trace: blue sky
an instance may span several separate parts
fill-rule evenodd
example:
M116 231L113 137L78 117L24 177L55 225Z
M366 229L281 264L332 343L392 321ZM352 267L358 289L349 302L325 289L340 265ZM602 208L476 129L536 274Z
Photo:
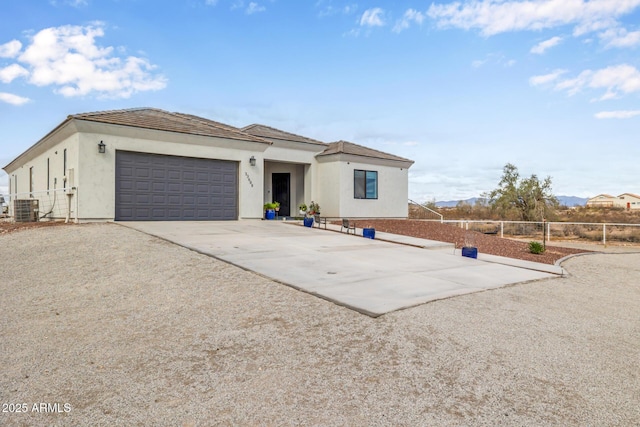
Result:
M415 160L410 172L410 197L418 201L464 199L495 188L507 161L517 165L522 175L552 176L555 194L587 197L602 193L640 193L640 0L517 0L448 1L230 0L22 0L2 3L0 34L0 165L4 166L73 113L147 106L198 115L236 126L260 123L328 142L343 139ZM7 192L8 177L0 173L0 192Z

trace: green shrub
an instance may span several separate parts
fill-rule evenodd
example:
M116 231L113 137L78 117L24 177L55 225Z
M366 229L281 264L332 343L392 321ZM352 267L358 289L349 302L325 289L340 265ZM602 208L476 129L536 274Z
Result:
M529 244L529 251L533 254L540 254L544 253L545 249L543 245L540 243L535 241L531 241Z

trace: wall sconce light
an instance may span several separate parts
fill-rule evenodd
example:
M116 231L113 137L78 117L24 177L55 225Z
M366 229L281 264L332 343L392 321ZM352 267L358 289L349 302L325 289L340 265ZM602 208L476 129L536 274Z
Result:
M250 164L251 166L255 166L256 164L256 160L254 156L251 156L249 160L250 160Z
M102 154L104 154L106 150L106 145L102 142L104 141L100 141L100 143L98 145L98 152Z

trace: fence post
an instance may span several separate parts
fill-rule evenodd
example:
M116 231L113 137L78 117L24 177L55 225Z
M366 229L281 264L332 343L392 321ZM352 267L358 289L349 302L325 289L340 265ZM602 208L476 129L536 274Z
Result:
M502 221L500 222L501 230L501 238L505 237L504 236L504 221Z
M550 232L551 222L548 222L547 225L547 241L551 242L550 236L551 238Z
M606 248L606 224L603 224L603 244Z

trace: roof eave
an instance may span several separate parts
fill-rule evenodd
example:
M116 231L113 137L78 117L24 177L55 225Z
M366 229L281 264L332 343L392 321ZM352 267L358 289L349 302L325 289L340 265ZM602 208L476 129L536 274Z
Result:
M21 159L27 157L29 153L33 152L35 150L51 137L74 120L76 120L72 115L68 115L66 119L57 126L43 137L39 139L36 143L32 145L26 150L20 154L14 159L1 169L8 173L7 168L11 168L11 165L17 162Z

